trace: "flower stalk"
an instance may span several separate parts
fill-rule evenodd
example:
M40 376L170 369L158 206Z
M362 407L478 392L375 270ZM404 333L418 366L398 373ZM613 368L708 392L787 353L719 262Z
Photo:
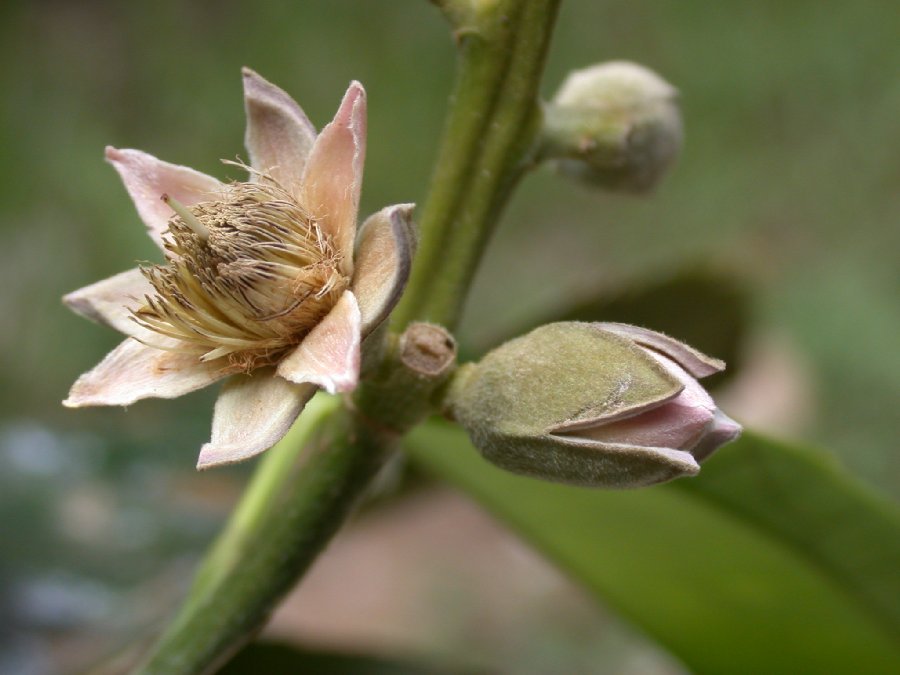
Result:
M137 672L143 675L213 672L253 636L282 597L296 583L344 521L394 447L397 437L368 425L342 409L331 398L305 413L287 439L265 456L241 502L198 573L192 589L181 610Z
M435 322L452 330L458 321L467 292L486 244L517 181L531 164L542 124L538 88L560 0L507 0L490 3L439 2L450 18L465 17L465 21L455 27L459 50L457 77L430 187L419 217L421 237L408 288L394 315L394 326L401 329L414 320Z

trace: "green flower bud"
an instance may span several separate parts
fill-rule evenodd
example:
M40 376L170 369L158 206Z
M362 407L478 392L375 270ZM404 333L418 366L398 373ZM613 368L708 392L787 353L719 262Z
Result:
M651 70L630 62L616 61L597 65L571 73L546 108L542 158L557 160L557 168L563 174L596 186L625 191L642 192L654 187L679 153L683 138L683 128L677 100L677 90Z
M699 462L740 433L740 426L722 414L696 379L721 370L724 365L663 334L624 324L564 322L543 326L492 351L481 362L461 367L448 393L448 412L467 430L473 443L488 460L507 470L559 482L609 488L640 487L699 472Z

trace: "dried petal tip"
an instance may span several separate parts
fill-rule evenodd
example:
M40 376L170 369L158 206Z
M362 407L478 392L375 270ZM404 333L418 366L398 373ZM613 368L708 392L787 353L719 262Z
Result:
M247 67L242 69L244 90L244 99L247 122L245 142L253 169L275 180L293 194L297 194L301 187L301 180L308 157L317 135L316 130L301 108L287 93Z
M366 98L364 88L357 82L352 82L345 94L332 122L325 126L312 147L302 180L302 201L319 223L325 235L332 240L337 251L341 256L341 271L348 276L352 276L353 268L352 256L356 232L356 222L362 182L366 145Z
M488 460L511 471L559 482L609 488L640 487L698 473L699 463L740 433L740 427L721 412L690 371L709 370L715 361L665 335L623 324L572 323L549 324L493 350L479 364L464 367L450 388L448 410L468 431L474 444Z
M369 217L360 228L356 243L355 265L351 287L358 301L361 314L363 336L367 335L386 319L400 298L409 276L416 242L416 234L412 219L413 204L400 204L385 208Z

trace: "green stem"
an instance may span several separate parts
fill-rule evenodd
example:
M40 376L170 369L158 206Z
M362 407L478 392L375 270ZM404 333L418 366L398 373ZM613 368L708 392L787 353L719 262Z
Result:
M527 166L538 139L541 115L538 86L560 0L501 0L475 13L476 17L458 28L459 52L458 74L430 188L420 216L421 238L408 289L394 316L394 325L401 328L413 320L432 321L452 329L458 321L467 292L485 246L517 180Z
M302 429L268 454L232 518L198 574L187 601L138 672L144 675L157 674L174 675L212 672L253 636L285 593L295 584L346 518L359 497L388 456L396 440L360 423L344 410L330 404L326 410L301 418Z

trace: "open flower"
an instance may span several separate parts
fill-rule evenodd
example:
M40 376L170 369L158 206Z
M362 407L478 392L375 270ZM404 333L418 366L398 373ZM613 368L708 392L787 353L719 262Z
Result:
M741 427L719 410L711 397L696 380L722 370L725 365L664 334L627 324L562 322L543 326L492 351L480 363L463 367L452 386L448 401L449 412L466 428L475 446L492 462L511 471L562 482L599 487L640 487L698 473L701 463L718 448L740 435Z
M64 296L64 302L77 313L115 328L128 337L98 365L75 381L65 406L127 405L146 397L174 398L229 377L215 405L211 441L202 447L197 468L240 461L268 449L282 437L319 386L332 393L352 391L359 378L361 341L389 315L407 281L414 242L411 220L412 205L392 205L369 217L357 231L356 223L366 142L366 97L361 84L352 82L332 122L318 134L292 97L247 68L243 73L247 124L245 140L250 159L248 182L225 183L186 167L165 163L141 151L106 148L106 158L117 170L152 238L164 250L165 264L129 270Z

